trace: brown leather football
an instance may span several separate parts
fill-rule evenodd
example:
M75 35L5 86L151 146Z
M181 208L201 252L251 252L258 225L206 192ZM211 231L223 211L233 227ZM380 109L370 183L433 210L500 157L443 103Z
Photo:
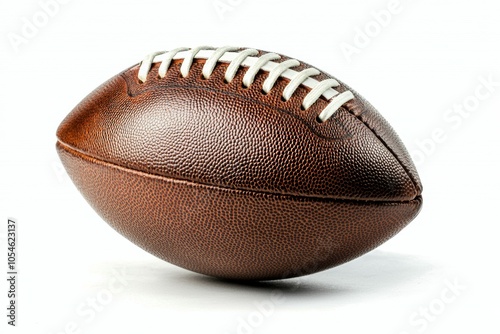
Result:
M368 102L342 82L304 63L281 55L251 49L198 47L193 49L182 48L150 55L142 62L113 77L89 95L67 116L58 129L57 151L72 180L92 207L117 231L147 251L169 262L196 272L223 278L253 280L280 279L308 274L336 266L366 253L396 234L418 214L422 203L422 187L416 170L404 146L392 128Z

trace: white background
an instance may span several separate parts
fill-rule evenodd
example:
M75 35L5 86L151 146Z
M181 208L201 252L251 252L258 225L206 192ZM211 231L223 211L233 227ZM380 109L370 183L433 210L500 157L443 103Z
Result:
M7 282L0 283L1 332L42 333L197 333L397 333L499 333L499 297L499 179L500 25L498 0L456 1L403 0L382 28L373 15L391 6L389 0L343 1L188 0L178 1L120 1L74 0L62 5L47 16L38 0L2 1L0 8L0 90L1 232L0 267L5 269L6 247L5 227L8 216L19 221L19 326L13 330L6 325ZM62 119L92 89L152 51L199 45L226 45L249 46L285 54L307 62L342 79L371 101L394 127L415 157L424 186L424 211L403 232L373 252L340 267L298 279L249 285L222 282L183 270L152 257L114 232L87 204L61 169L55 150L55 130ZM40 25L37 31L22 31L27 21ZM349 45L358 49L351 57L341 50ZM481 83L486 79L497 83L488 90ZM226 12L218 12L214 5L226 4ZM371 37L362 39L360 31L368 29ZM116 271L126 272L115 282ZM97 299L96 311L91 308L92 299ZM475 97L476 91L488 96ZM455 112L464 108L463 117ZM279 302L271 297L281 295Z

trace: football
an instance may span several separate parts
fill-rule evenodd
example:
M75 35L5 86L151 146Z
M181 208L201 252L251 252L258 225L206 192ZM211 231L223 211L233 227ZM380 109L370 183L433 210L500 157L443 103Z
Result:
M108 80L80 102L62 122L57 131L57 151L71 179L94 210L118 232L151 254L188 270L225 279L254 280L284 279L313 273L345 263L375 248L396 234L415 218L422 205L422 185L413 162L397 134L373 106L340 80L305 63L279 54L248 48L226 47L196 47L157 52Z

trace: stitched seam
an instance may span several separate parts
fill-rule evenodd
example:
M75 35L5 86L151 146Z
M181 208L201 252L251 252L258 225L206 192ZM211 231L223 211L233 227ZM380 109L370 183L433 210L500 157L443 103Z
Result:
M318 137L329 141L344 140L348 140L352 138L352 134L345 128L343 124L333 117L329 120L335 123L341 130L345 132L345 136L333 137L328 137L320 133L310 125L308 121L302 117L286 109L274 106L239 94L209 87L203 87L190 85L172 84L167 85L163 85L159 88L168 89L174 89L179 88L193 90L198 90L217 93L239 99L243 101L247 101L265 106L269 108L292 117L294 118L303 124ZM132 93L130 83L127 75L126 74L127 71L121 73L120 75L127 85L127 93L129 97L136 97L148 92L158 90L158 87L153 87L145 89L140 92Z
M410 204L421 200L421 196L417 196L413 199L410 200L394 201L344 198L311 196L300 194L278 193L262 190L239 188L234 188L226 186L217 185L184 179L180 179L147 172L115 164L90 155L75 148L59 140L58 141L58 145L60 145L63 150L72 155L88 161L93 161L99 164L127 172L160 179L175 183L186 183L192 186L200 186L220 190L241 192L245 192L263 195L279 197L285 197L313 201L331 201L349 203L380 204L391 205L406 204Z
M361 119L361 116L367 111L364 111L360 114L358 116L354 114L353 110L346 106L345 109L352 115L362 123L373 133L389 152L390 152L406 173L409 178L412 182L413 186L415 190L415 195L416 193L418 197L418 190L417 183L412 174L406 166L405 166L397 155L387 143L383 139L376 131L375 129L369 126L366 122Z

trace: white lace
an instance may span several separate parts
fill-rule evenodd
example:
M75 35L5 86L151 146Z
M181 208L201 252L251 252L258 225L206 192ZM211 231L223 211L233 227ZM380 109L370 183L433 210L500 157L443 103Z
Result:
M302 102L302 109L307 110L322 96L330 102L317 117L320 122L326 122L343 104L355 98L350 91L340 93L334 89L341 85L334 79L329 79L318 81L312 77L322 73L313 67L298 72L291 69L300 65L299 61L292 59L279 63L273 61L281 59L280 55L273 53L267 53L257 58L258 50L252 49L240 50L236 47L228 47L215 48L203 46L194 48L179 48L169 51L156 52L149 55L142 61L138 75L139 80L143 83L147 80L147 76L151 69L153 63L161 62L158 72L160 79L165 77L173 59L183 59L180 72L183 77L187 77L195 58L200 59L207 59L202 70L203 79L209 79L218 62L229 63L225 73L225 80L230 83L234 78L239 68L243 66L248 68L243 78L243 86L247 88L253 84L255 77L260 70L269 72L267 79L264 81L262 89L265 94L270 93L279 77L290 79L281 96L286 102L291 98L298 87L303 85L311 89Z

